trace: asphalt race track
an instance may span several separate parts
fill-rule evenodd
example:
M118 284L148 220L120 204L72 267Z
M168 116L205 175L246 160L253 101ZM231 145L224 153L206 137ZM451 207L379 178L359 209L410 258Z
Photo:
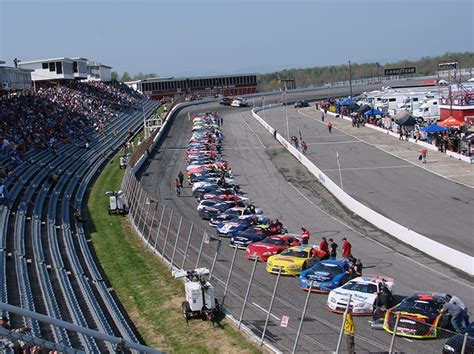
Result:
M287 107L290 135L298 136L299 127L308 146L307 157L313 162L334 181L339 184L340 180L337 163L336 152L339 153L344 190L357 200L387 217L434 240L472 256L474 255L474 243L473 239L474 221L473 213L474 203L474 189L448 180L383 151L374 146L336 129L329 133L327 127L328 119L324 123L319 119L315 120L307 117L291 106ZM266 110L266 121L286 137L285 107ZM431 160L436 159L436 153L432 153ZM332 122L338 118L329 118ZM379 133L381 140L385 137Z
M179 113L166 138L158 150L153 152L140 177L142 185L157 202L163 203L187 221L194 222L195 229L206 229L214 235L216 231L199 218L196 209L197 202L191 195L190 187L184 188L180 198L175 196L172 184L179 170L185 169L185 152L191 132L191 124L187 116L187 112L219 111L224 118L224 158L229 162L237 181L243 190L266 215L279 218L290 232L298 232L302 224L311 231L312 237L311 241L318 244L321 236L333 237L340 246L342 237L346 237L352 242L354 255L362 259L366 273L395 277L395 295L409 295L418 290L446 292L460 296L472 310L474 305L472 279L448 268L442 264L399 242L347 211L318 183L314 177L291 156L251 117L249 109L219 107L215 103L193 107ZM267 332L268 339L279 349L286 352L291 351L305 300L306 293L296 287L296 279L289 277L281 277ZM327 295L311 294L302 332L297 352L326 352L335 350L342 317L325 310ZM276 277L265 272L264 264L258 264L243 322L259 336L264 324ZM238 319L253 263L244 259L242 251L238 251L225 303L227 309ZM357 352L382 352L388 350L391 338L386 332L371 330L367 317L355 318L357 333L355 341ZM228 241L224 239L215 269L213 283L217 286L219 300L222 295L234 250L226 245ZM395 344L396 350L406 352L440 352L445 340L415 341L397 338ZM201 238L193 236L185 267L189 269L194 266ZM213 241L204 254L199 265L210 267L217 243ZM180 238L176 263L181 265L186 241ZM280 327L281 316L289 316L288 328Z

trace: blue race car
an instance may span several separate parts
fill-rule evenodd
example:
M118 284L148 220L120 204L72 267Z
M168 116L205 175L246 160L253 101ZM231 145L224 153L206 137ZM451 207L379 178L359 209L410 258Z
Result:
M332 290L343 285L349 278L346 275L346 271L348 271L350 266L349 262L342 260L325 260L319 262L310 268L301 272L297 285L304 290L309 290L311 280L313 280L312 292L323 293L328 293Z

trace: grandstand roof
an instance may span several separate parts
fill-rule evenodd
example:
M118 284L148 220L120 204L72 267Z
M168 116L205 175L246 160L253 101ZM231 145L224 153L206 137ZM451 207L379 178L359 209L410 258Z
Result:
M64 61L73 62L74 60L70 58L63 57L59 57L57 58L53 58L36 60L28 61L21 61L20 60L19 65L24 64L38 63L47 62L60 61Z
M182 77L160 77L146 78L144 79L125 82L125 84L130 84L148 82L164 81L175 80L184 80L191 79L189 80L200 79L220 78L225 77L232 77L249 76L258 75L255 73L243 73L241 74L219 75L198 76Z

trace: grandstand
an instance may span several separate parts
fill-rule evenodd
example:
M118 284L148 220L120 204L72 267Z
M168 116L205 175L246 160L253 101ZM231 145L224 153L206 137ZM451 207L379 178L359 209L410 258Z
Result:
M67 85L53 85L30 96L3 97L0 101L0 132L1 182L8 192L0 206L0 284L0 302L96 331L131 342L138 343L139 339L106 281L90 247L82 219L75 210L83 211L88 186L103 165L143 123L142 109L149 116L160 104L145 98L121 84L100 82L88 83L74 83ZM115 351L112 341L103 340L26 316L4 312L13 328L26 327L31 328L30 336L86 352Z

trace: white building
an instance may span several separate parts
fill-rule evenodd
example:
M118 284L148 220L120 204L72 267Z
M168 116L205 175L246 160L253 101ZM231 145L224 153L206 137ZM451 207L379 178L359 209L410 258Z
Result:
M112 67L99 63L94 62L82 57L71 58L61 57L62 58L57 58L18 62L18 67L32 70L31 77L32 81L66 80L103 81L111 81L111 71Z
M64 80L73 80L74 76L73 65L74 61L69 58L62 57L62 58L45 59L41 60L27 61L22 61L17 64L21 68L29 69L33 70L32 75L32 81Z
M16 91L32 90L31 70L13 67L0 66L0 94ZM5 61L0 61L0 65L5 64Z
M87 80L90 81L111 81L112 77L111 76L112 67L99 63L98 63L91 61L87 61Z

